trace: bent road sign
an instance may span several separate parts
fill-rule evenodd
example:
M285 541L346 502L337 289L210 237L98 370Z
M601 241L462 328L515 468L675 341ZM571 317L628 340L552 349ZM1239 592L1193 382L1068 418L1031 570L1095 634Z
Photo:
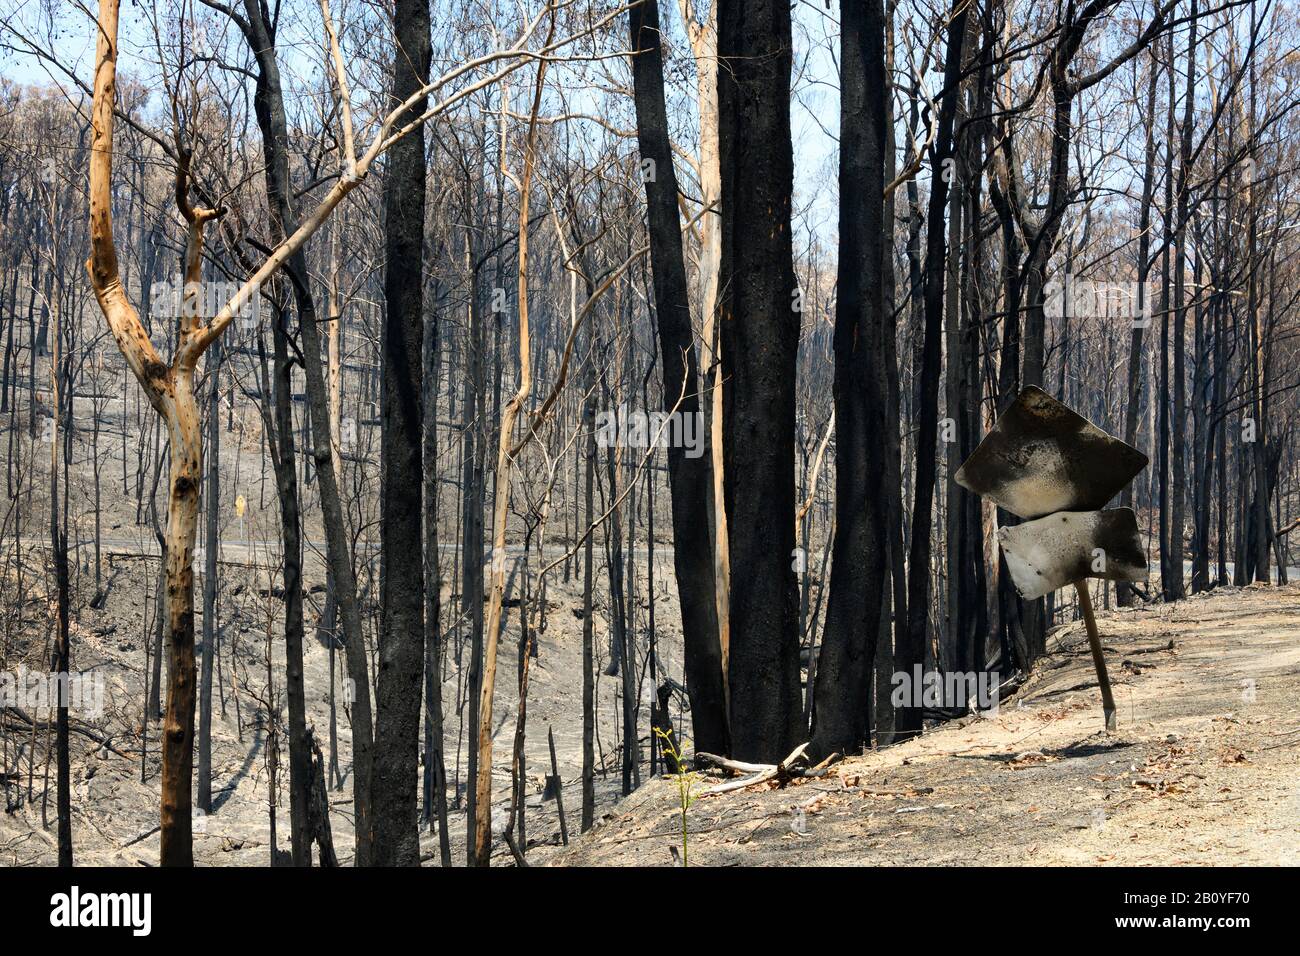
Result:
M1026 387L995 423L978 447L956 473L953 480L1021 518L1035 518L1061 511L1093 511L1102 508L1149 463L1146 455L1097 427L1037 387Z
M1102 698L1106 730L1116 729L1116 710L1086 578L1091 577L1137 582L1146 578L1146 563L1135 515L1129 508L1100 511L1149 461L1143 453L1108 434L1038 388L1029 385L1017 397L954 476L954 481L1023 519L1033 519L997 530L999 546L1020 597L1032 601L1073 582L1085 623Z
M1134 582L1146 581L1147 567L1135 514L1130 508L1103 511L1061 512L997 530L998 540L1017 590L1023 599L1034 599L1087 577Z

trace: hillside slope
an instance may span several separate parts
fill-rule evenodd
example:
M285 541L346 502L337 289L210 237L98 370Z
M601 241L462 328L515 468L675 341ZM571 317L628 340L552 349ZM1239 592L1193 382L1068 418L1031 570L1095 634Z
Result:
M971 717L927 733L924 738L844 761L821 779L698 797L688 814L691 865L897 865L1300 864L1300 713L1300 586L1229 588L1179 603L1101 615L1100 624L1119 710L1119 732L1104 734L1098 689L1081 623L1059 629L1048 643L1052 650L1024 688L992 716ZM551 862L570 865L671 864L680 838L676 782L660 778L640 790ZM700 793L721 778L709 776L696 787Z

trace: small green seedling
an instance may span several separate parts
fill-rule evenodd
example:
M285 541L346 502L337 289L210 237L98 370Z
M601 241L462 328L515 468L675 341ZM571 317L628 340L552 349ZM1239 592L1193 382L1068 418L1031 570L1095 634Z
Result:
M671 759L671 764L677 768L672 774L678 786L681 828L682 866L688 866L688 832L687 811L695 801L694 788L698 782L698 776L692 771L687 771L684 757L672 733L656 727L655 732L660 739L663 752Z

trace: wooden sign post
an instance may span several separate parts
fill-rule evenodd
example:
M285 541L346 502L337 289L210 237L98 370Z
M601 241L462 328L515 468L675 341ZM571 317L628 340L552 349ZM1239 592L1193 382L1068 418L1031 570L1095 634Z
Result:
M1097 675L1103 703L1103 709L1106 731L1113 731L1117 729L1116 716L1116 709L1110 684L1099 633L1095 619L1086 578L1074 582L1080 607L1088 635L1090 648Z

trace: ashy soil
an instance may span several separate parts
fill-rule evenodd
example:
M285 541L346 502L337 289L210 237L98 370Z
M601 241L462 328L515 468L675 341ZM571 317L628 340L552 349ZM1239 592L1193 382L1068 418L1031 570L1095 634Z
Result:
M1058 629L1048 641L1052 651L1021 690L991 714L970 717L930 730L922 738L845 760L820 779L758 785L717 796L707 792L724 777L700 774L687 816L690 865L1300 865L1300 616L1300 586L1225 588L1180 603L1104 613L1099 621L1119 712L1117 733L1104 732L1098 686L1081 622ZM664 777L638 790L589 832L550 860L555 865L674 865L681 843L678 781Z
M145 754L141 754L146 665L158 561L124 542L106 548L112 583L103 609L88 607L94 581L84 573L71 632L74 671L103 677L102 713L72 711L71 761L74 851L78 865L156 865L159 854L159 721L150 717ZM279 706L276 846L283 852L289 845L283 617L273 556L239 544L222 550L222 587L221 656L213 687L213 813L195 821L194 850L196 865L268 865L271 859L270 782L267 705ZM551 757L547 731L552 730L569 831L576 835L580 819L582 748L582 592L579 578L564 582L558 568L548 586L546 621L530 671L524 767L525 841L532 848L561 842L557 801L544 795ZM0 814L0 866L55 864L55 769L47 754L46 711L26 708L37 716L34 761L32 731L8 712L0 728L6 813ZM449 833L455 863L465 861L465 811L469 733L466 685L470 645L463 627L448 634L443 673L444 751L448 767ZM511 578L503 622L493 716L493 824L498 836L508 817L511 788L511 755L518 709L519 579ZM621 677L608 675L609 630L602 588L595 598L597 814L607 811L620 797ZM314 637L324 579L323 561L309 558L305 572L307 633L304 643L304 685L309 725L328 763L330 672L328 646ZM29 548L28 594L2 671L39 673L52 618L41 569L47 552ZM329 792L333 845L342 864L350 864L353 853L351 734L344 702L344 655L335 656L338 760L343 782ZM668 549L658 547L654 580L660 675L683 681L678 620ZM651 686L644 654L636 663L641 725L647 731ZM645 553L639 554L638 621L650 603ZM423 830L422 857L436 866L440 848L436 833ZM649 737L641 735L641 775L648 775ZM510 862L508 847L498 838L494 862ZM368 631L373 679L375 633ZM460 600L444 585L443 604ZM559 546L550 546L547 559L559 556Z
M103 678L103 712L73 712L71 755L74 855L78 865L155 865L159 855L159 720L142 721L156 606L158 549L148 522L137 523L138 443L149 444L119 399L99 409L79 399L71 472L62 488L69 502L73 600L72 669ZM213 693L213 811L195 824L194 856L198 865L267 865L271 860L270 804L276 802L276 847L288 848L287 753L281 557L274 483L255 412L244 408L222 435L219 573L219 657ZM535 636L538 652L531 666L524 759L525 844L534 847L560 843L558 801L543 797L551 760L547 731L551 729L570 831L579 829L582 752L582 591L580 574L566 582L558 568L547 577L545 628ZM47 536L49 444L31 440L23 423L12 461L29 491L0 512L4 554L0 561L0 675L44 672L54 617ZM28 705L23 714L37 719L35 731L15 712L0 714L0 866L55 864L55 778L47 711ZM344 698L344 655L337 651L331 678L329 649L315 634L324 599L324 548L314 485L304 482L305 691L308 723L328 763L331 685L338 701L337 748L341 780L330 792L332 837L340 861L349 864L353 849L351 736ZM670 546L657 528L652 582L644 524L638 525L634 550L636 597L632 610L641 652L635 668L643 775L648 773L648 708L653 695L646 641L653 589L657 651L655 676L683 682L680 630ZM457 546L451 531L443 531L441 559L447 634L442 686L450 815L448 829L455 862L464 862L469 721L467 682L470 656L467 626L450 610L461 603L449 587ZM511 788L511 751L516 725L522 534L513 533L493 716L493 823L497 834L507 821ZM603 554L596 567L593 620L596 668L596 814L612 806L620 796L621 677L606 674L611 648ZM563 554L570 501L556 508L539 555L534 533L533 570ZM370 454L348 459L347 472L362 489L377 463L377 429L368 429ZM360 559L359 586L368 613L374 611L379 562ZM267 711L279 712L278 781L271 788ZM196 628L201 630L204 557L202 521L195 565ZM374 558L373 495L357 506L371 531L361 537L358 553ZM102 486L96 495L90 421L98 413L102 427L98 449ZM103 607L90 607L97 590L93 559L96 528L100 533ZM12 533L17 523L25 568L20 603ZM365 625L373 681L377 638L372 612ZM422 857L438 862L438 836L422 833ZM459 507L454 487L443 487L442 515L454 515ZM511 856L499 839L494 851L503 863ZM443 455L459 456L458 446L448 440ZM146 502L152 483L151 471L142 479ZM22 407L15 420L26 423L29 409ZM128 390L130 409L141 399Z

